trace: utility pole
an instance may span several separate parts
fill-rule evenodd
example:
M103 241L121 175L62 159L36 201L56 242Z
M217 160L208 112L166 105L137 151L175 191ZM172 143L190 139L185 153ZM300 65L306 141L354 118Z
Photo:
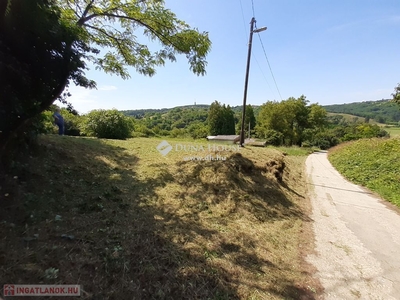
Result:
M250 65L251 53L252 45L253 33L255 33L263 31L267 29L268 28L264 27L254 30L254 25L256 21L254 17L251 19L250 26L250 33L248 51L247 63L245 80L244 95L243 99L242 120L241 125L240 142L240 146L242 147L244 146L245 134L245 117L246 107L247 93L248 85L249 73Z

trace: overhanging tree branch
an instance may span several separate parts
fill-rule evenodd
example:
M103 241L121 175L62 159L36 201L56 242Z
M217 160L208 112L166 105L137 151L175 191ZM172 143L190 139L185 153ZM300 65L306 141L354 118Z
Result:
M107 33L108 32L102 29L88 24L84 24L84 26L90 28L99 32L103 34L109 38L113 40L114 40L118 47L119 51L120 54L123 55L124 58L127 62L129 59L124 52L125 52L122 48L122 44L120 43L125 41L125 39L121 39Z
M111 17L119 19L126 19L137 23L148 29L156 36L157 36L160 41L166 41L172 46L176 49L181 52L186 52L173 42L173 41L163 34L157 31L152 27L141 20L132 17L119 15L117 14L103 13L101 14L94 14L90 15L87 17L79 20L78 23L79 26L88 25L85 23L94 18L101 16Z

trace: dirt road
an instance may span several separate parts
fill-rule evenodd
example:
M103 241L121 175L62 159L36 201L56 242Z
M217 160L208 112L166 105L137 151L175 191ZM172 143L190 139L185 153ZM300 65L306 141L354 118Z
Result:
M308 157L306 164L312 199L315 241L315 253L308 256L307 260L316 267L318 271L316 275L320 280L325 290L324 299L400 299L400 215L396 209L389 208L384 202L362 188L347 181L334 169L328 160L326 153L315 153Z

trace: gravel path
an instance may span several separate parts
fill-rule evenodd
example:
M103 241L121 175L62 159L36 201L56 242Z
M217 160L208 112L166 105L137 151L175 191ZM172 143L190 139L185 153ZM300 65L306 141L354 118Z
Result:
M316 275L325 289L324 299L400 299L400 215L397 209L392 209L382 201L366 190L345 180L332 166L328 160L326 153L316 153L309 156L306 162L306 166L311 193L313 212L312 216L315 239L315 254L309 255L306 259L318 269Z

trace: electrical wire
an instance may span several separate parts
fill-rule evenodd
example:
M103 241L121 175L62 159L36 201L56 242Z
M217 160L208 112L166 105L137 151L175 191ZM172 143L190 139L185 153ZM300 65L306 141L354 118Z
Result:
M267 56L265 48L260 35L261 34L257 33L263 50L266 60L268 65L274 82L277 90L280 97L281 101L283 100L279 89L275 79L275 77L272 70L269 60Z
M275 93L270 84L265 74L264 73L260 63L259 62L256 57L254 57L263 77L267 84L269 88L272 93L274 98L276 98L276 97ZM247 29L246 27L246 24L243 7L242 0L239 0L241 11L243 23L244 29L245 34ZM252 0L252 4L253 18L255 15L254 0ZM282 97L280 96L280 97L282 101ZM278 93L279 91L279 89L278 88ZM276 86L276 81L275 84ZM279 93L279 95L281 94ZM246 37L247 39L247 36ZM264 51L265 53L265 50ZM267 60L268 62L268 59Z
M274 98L276 98L276 95L269 82L261 67L261 65L257 59L258 58L254 57L263 77L265 80L269 88L272 93Z
M274 82L277 90L280 97L281 101L283 100L274 75L266 53L264 45L261 38L260 34L258 32L258 35L263 51L267 62L272 76ZM252 6L253 17L255 18L255 13L254 0L251 0ZM255 24L255 28L257 29L256 22ZM242 10L242 15L243 13L243 8ZM244 16L243 17L244 19ZM261 67L260 68L261 70Z
M274 97L276 96L269 82L266 77L260 64L256 57L254 57L263 77L265 80L268 86ZM239 0L241 9L242 17L243 21L244 31L246 33L247 31L246 24L243 7L242 2L243 1ZM246 34L245 35L247 40L247 38ZM254 9L254 4L253 7ZM254 14L254 11L253 12Z
M247 31L246 27L246 23L244 13L242 2L243 1L239 0L241 9L242 17L243 21L244 31L245 37L246 35L246 31Z

